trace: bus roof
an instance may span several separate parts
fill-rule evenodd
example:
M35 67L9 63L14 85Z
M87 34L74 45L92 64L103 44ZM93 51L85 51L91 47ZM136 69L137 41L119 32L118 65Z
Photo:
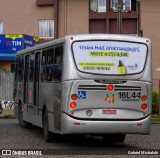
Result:
M149 40L150 42L150 39L142 37L130 35L124 35L120 34L122 35L116 34L79 34L75 35L68 35L62 38L57 39L44 43L40 44L36 46L25 49L18 52L17 51L17 55L19 55L24 54L28 52L37 51L44 48L54 46L52 45L57 45L63 43L67 40L73 40L71 41L78 40L94 40L92 39L99 40L97 39L102 40L106 40L104 39L113 40L117 40L121 41L121 40L125 41L140 42L144 43L145 42L146 44L146 40Z

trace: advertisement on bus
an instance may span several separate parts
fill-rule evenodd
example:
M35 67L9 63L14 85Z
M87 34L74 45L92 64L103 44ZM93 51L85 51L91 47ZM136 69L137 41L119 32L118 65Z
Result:
M132 42L116 41L83 41L79 42L75 42L73 45L73 52L76 65L79 71L87 73L100 74L116 75L120 75L137 74L143 71L145 64L147 53L147 47L145 44Z

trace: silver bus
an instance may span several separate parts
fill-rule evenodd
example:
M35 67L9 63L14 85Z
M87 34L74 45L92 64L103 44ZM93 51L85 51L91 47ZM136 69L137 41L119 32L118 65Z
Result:
M16 65L14 91L14 99L15 105L14 109L15 115L18 119L21 127L27 127L31 124L43 128L45 141L55 140L58 134L67 135L71 134L96 135L101 136L103 141L107 141L124 142L126 134L150 134L150 129L152 98L151 52L151 43L150 39L140 37L120 35L96 34L87 34L85 35L72 35L58 39L30 48L18 52L16 58Z

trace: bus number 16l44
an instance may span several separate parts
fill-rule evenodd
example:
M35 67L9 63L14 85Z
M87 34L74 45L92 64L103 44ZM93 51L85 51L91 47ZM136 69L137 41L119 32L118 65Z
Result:
M133 93L129 92L121 92L119 93L118 93L120 98L124 98L122 99L128 98L132 99L132 98L136 99L134 98L141 98L141 92L131 92Z

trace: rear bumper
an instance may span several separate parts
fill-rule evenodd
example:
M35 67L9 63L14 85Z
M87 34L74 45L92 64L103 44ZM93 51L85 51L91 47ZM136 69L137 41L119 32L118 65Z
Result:
M144 119L136 121L100 121L92 120L94 121L86 120L77 120L73 118L72 118L64 113L62 113L62 121L61 134L150 134L151 115L150 115Z

